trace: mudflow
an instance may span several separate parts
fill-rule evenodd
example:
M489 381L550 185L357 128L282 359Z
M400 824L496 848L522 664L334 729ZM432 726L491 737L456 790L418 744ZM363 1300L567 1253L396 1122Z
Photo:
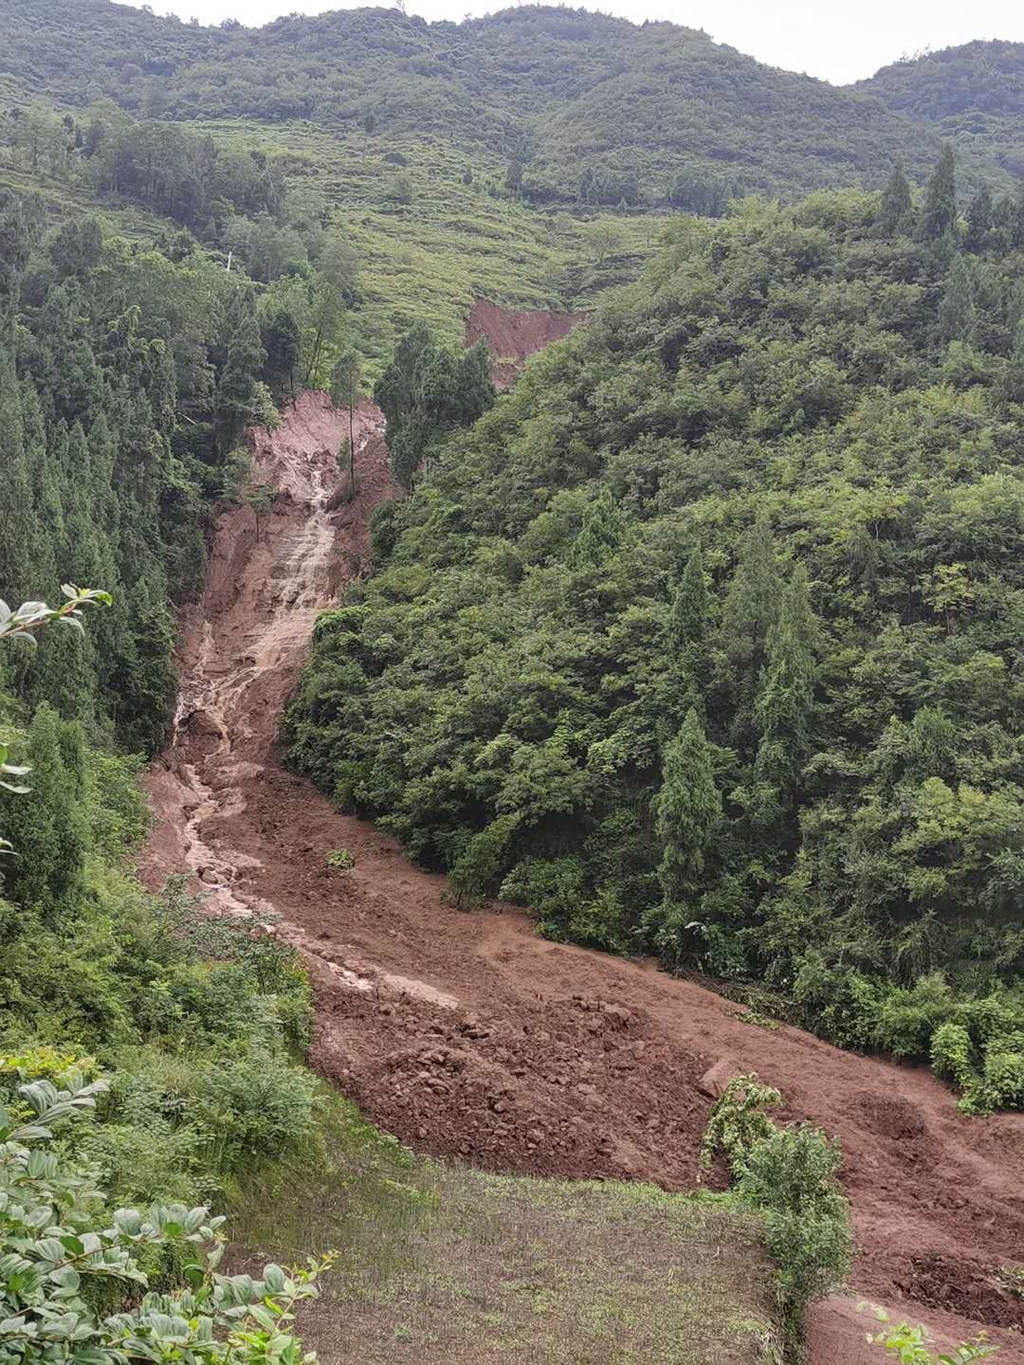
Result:
M500 1171L585 1177L646 1179L677 1190L696 1184L699 1141L717 1085L731 1073L753 1070L784 1092L784 1119L810 1119L841 1138L859 1245L853 1290L914 1320L926 1320L945 1341L988 1327L1006 1365L1024 1363L1024 1304L1001 1289L995 1270L1024 1257L1024 1114L970 1120L958 1115L952 1096L925 1071L843 1053L793 1028L764 1029L741 1009L691 981L669 979L649 963L625 961L538 939L524 915L504 907L459 914L444 900L444 880L410 866L395 842L354 818L342 816L304 780L283 771L273 750L282 707L295 683L316 616L349 578L367 571L369 513L390 491L380 413L364 404L356 417L356 497L344 501L335 453L349 423L320 393L305 393L273 433L254 433L256 478L281 490L274 512L256 522L248 507L227 511L218 521L205 594L183 625L180 702L169 747L152 768L149 783L156 819L143 870L154 886L169 874L188 870L207 892L210 911L242 915L274 912L280 932L308 956L319 1008L310 1063L356 1101L375 1122L418 1150ZM865 1322L852 1299L834 1299L815 1309L810 1357L819 1365L866 1361ZM341 846L353 851L356 867L342 875L326 866L326 853Z

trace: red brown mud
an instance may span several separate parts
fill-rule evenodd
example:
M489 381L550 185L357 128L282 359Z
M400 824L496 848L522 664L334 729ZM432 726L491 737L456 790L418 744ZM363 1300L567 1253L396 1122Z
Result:
M321 394L308 393L289 409L279 429L254 435L257 477L283 490L258 539L250 509L229 510L218 523L207 589L183 631L181 700L172 741L149 778L157 823L144 866L151 883L187 868L207 885L212 910L242 914L272 910L282 918L277 930L308 956L318 1007L311 1061L381 1126L420 1151L510 1173L652 1180L672 1190L694 1187L700 1139L712 1101L701 1079L716 1062L721 1072L754 1070L784 1093L784 1119L809 1119L840 1138L859 1247L852 1292L957 1340L988 1326L1006 1364L1024 1362L1024 1305L998 1287L997 1267L1021 1260L1024 1246L1024 1114L970 1120L957 1113L953 1097L927 1072L842 1052L792 1027L764 1030L732 1004L694 983L670 978L653 967L538 939L525 916L505 907L460 914L444 899L445 880L412 867L396 843L367 824L339 814L306 781L283 770L273 752L280 710L296 678L315 617L342 582L366 568L369 511L390 489L379 414L367 404L359 412L356 498L331 512L339 477L333 453L348 421ZM863 1341L872 1322L855 1314L855 1298L819 1305L810 1324L815 1365L856 1365L876 1358ZM346 873L327 868L325 855L339 846L352 850L356 867Z
M491 354L491 377L497 388L504 389L509 387L525 360L537 351L569 334L575 327L586 320L586 314L577 312L556 312L541 310L509 311L482 298L477 298L466 324L465 341L468 347L484 339Z

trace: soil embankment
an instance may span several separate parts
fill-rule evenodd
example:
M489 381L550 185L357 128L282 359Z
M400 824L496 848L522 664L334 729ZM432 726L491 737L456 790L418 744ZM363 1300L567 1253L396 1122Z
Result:
M296 679L313 622L341 582L366 568L369 513L389 488L380 417L368 404L360 410L356 458L358 494L331 511L340 479L333 454L348 422L321 394L300 397L273 434L256 433L256 474L283 491L257 538L252 511L236 508L219 519L206 594L187 623L182 648L182 695L172 743L150 775L157 824L145 864L151 881L188 867L207 886L214 909L236 913L273 909L282 919L281 932L309 954L319 1007L312 1061L381 1126L419 1150L501 1171L653 1180L673 1190L695 1184L699 1142L711 1102L700 1079L713 1063L756 1072L783 1090L787 1118L808 1119L841 1136L860 1249L855 1290L956 1334L1024 1324L1024 1304L999 1289L995 1268L1020 1260L1024 1243L1024 1114L969 1121L957 1113L952 1096L927 1073L843 1053L793 1028L764 1029L735 1006L693 983L671 979L652 968L537 939L525 917L511 910L458 914L444 899L444 880L413 868L396 843L365 823L340 815L309 784L279 767L272 751L281 707ZM816 1365L844 1365L874 1358L863 1343L864 1324L843 1300L818 1310L814 1324ZM1009 1333L992 1333L1006 1344L1000 1362L1024 1363L1024 1343ZM327 868L325 854L343 846L356 856L349 873Z
M465 341L469 347L481 339L485 341L491 354L491 374L494 384L500 389L507 389L526 359L537 351L566 336L578 325L586 321L587 315L579 312L555 312L543 310L506 310L482 298L477 298L466 324Z

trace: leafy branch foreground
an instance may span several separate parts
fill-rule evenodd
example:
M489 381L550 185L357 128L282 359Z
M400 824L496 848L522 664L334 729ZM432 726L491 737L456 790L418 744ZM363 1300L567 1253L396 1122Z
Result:
M0 598L0 639L21 638L34 650L37 644L34 632L50 624L64 624L84 633L81 618L81 608L85 605L97 603L109 606L112 600L109 592L93 589L81 589L73 584L62 584L61 590L65 600L59 608L51 608L43 601L30 601L13 610ZM0 740L0 787L16 794L26 794L30 789L19 782L13 783L5 779L26 777L31 770L28 765L8 763L9 745ZM13 852L10 842L0 837L0 854Z
M0 1364L9 1365L59 1361L83 1365L123 1365L128 1360L214 1362L238 1361L259 1365L303 1365L315 1359L292 1334L295 1304L317 1295L316 1278L332 1264L333 1253L292 1272L269 1264L260 1279L214 1273L223 1251L220 1217L209 1217L207 1208L153 1205L145 1214L133 1209L116 1209L109 1217L92 1168L46 1148L58 1126L90 1114L107 1083L101 1079L86 1084L80 1071L70 1071L61 1090L48 1080L19 1086L20 1104L11 1109L0 1104ZM144 1248L173 1247L193 1248L197 1259L185 1266L186 1287L171 1293L146 1292L140 1301L106 1317L93 1307L95 1281L115 1281L125 1290L148 1290L148 1278L139 1261Z

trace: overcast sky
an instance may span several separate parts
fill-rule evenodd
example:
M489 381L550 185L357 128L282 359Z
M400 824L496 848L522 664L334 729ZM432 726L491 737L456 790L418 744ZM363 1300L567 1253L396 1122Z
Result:
M1024 39L1024 2L1017 0L889 0L856 0L839 5L828 0L610 0L585 7L614 13L638 22L646 18L663 19L706 30L716 40L728 43L764 62L842 83L873 74L878 67L927 47L937 49L979 38ZM341 0L154 0L153 9L212 24L232 16L249 25L257 25L294 10L309 13L357 6ZM482 14L506 7L502 0L407 0L407 10L430 19L460 19L467 13Z

